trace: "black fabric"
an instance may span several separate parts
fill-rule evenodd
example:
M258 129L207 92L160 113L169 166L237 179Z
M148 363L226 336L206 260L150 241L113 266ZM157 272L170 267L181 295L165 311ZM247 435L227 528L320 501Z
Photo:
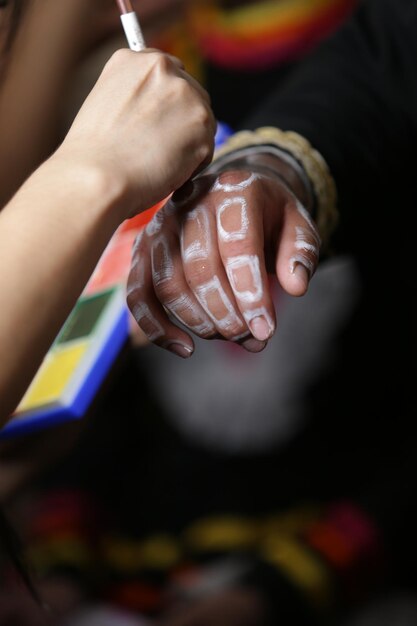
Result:
M281 623L297 624L297 626L318 626L319 622L315 613L305 595L286 579L284 575L277 568L262 561L254 559L251 569L243 578L240 584L252 589L256 589L265 599L266 612L265 623L261 626L275 626Z
M259 103L270 94L272 84L279 84L290 76L297 66L297 62L293 62L270 69L246 71L234 71L214 65L204 60L204 85L210 95L212 108L217 119L228 124L233 129L237 129L252 111L256 109Z
M290 80L259 105L256 112L242 123L243 129L271 125L298 132L309 139L325 158L337 184L341 220L333 243L336 251L354 255L361 274L363 297L354 320L341 339L339 366L315 393L319 420L328 423L323 431L316 422L309 444L316 438L317 459L327 440L332 449L325 457L339 486L355 493L373 511L390 540L392 549L397 556L408 552L412 562L416 556L414 533L417 501L416 474L417 441L416 437L414 388L416 377L415 357L416 283L414 272L414 213L416 208L415 177L417 137L417 4L412 0L365 0L348 23L325 43L291 75ZM343 449L351 449L351 460L340 473L333 473L341 458L337 441Z
M417 127L417 79L415 68L417 57L417 4L412 0L369 0L364 2L345 26L299 66L288 81L261 103L256 112L242 123L243 128L253 128L263 125L273 125L298 131L310 140L326 159L336 180L339 191L342 221L339 230L345 246L355 250L369 240L369 227L376 227L373 218L378 214L386 232L393 232L401 221L397 217L403 205L399 204L404 197L413 202L416 135ZM387 201L387 194L398 200L393 204Z

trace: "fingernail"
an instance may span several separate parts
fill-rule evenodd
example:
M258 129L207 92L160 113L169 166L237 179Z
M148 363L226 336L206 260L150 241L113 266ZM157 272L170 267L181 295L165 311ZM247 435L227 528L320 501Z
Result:
M188 358L194 353L194 348L180 342L167 342L162 345L162 347L168 350L174 354L184 359Z
M301 283L304 288L307 288L310 280L310 272L303 264L299 262L295 262L292 268L291 272L297 279L299 283Z
M241 345L243 348L250 352L256 353L260 352L266 347L267 343L266 341L258 341L257 339L251 338L242 342Z
M267 321L263 316L260 316L255 318L251 321L249 325L253 335L257 340L261 341L265 341L270 338L272 329L270 327Z

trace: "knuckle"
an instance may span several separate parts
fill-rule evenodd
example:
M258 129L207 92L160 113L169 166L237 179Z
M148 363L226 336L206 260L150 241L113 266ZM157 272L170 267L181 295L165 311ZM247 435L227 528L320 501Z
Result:
M105 71L113 71L117 70L121 67L125 67L128 60L132 58L132 54L130 50L121 48L115 51L111 56L105 65Z
M192 332L196 335L202 339L209 340L214 339L219 337L219 335L217 331L213 325L209 322L208 321L206 328L197 328L195 329L191 328Z
M132 313L136 305L140 304L143 300L142 296L142 292L140 288L136 286L132 287L128 286L127 294L126 297L126 301L129 309Z
M198 152L196 156L198 161L201 163L208 161L211 156L213 152L213 147L211 143L207 142L203 142L198 148Z
M188 104L192 96L192 89L189 83L180 76L173 81L172 86L175 96L179 101L184 102ZM190 110L188 110L188 117L190 117Z
M296 234L295 247L298 252L313 262L317 262L319 255L320 245L319 241L314 232L308 229L297 227L296 230Z
M172 280L168 280L162 279L158 277L154 277L154 287L157 297L161 303L165 304L176 299L181 292L179 286L176 281Z
M199 132L200 137L207 141L207 146L211 146L214 145L215 131L215 124L213 121L212 115L209 109L204 105L206 104L202 103L196 107L194 124Z
M150 53L153 67L156 72L161 74L165 74L172 70L174 66L173 62L167 54L159 51L154 52Z
M164 90L163 95L165 100L170 102L173 107L181 108L183 111L182 121L186 119L189 127L192 122L192 117L190 114L190 108L189 104L190 100L190 90L186 81L180 77L174 76L165 72L163 76L159 73L159 78L163 78L164 84Z
M251 235L247 235L247 239L241 241L220 243L220 252L223 264L225 267L236 258L247 258L256 257L260 259L264 259L264 252L259 250L257 243Z
M225 186L236 186L240 185L251 176L251 172L248 170L231 170L229 171L225 171L220 173L217 178L220 185Z
M195 108L196 123L205 128L211 128L213 119L212 120L212 115L209 108L202 102ZM200 97L198 93L198 97Z
M194 261L188 264L184 269L187 282L190 288L194 289L200 285L207 282L215 275L214 268L207 263L207 262L203 260L201 261Z

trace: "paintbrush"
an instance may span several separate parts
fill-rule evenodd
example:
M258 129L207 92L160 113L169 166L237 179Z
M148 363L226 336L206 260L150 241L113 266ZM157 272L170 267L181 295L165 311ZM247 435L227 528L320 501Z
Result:
M121 21L130 50L139 51L143 50L146 46L137 15L133 8L130 0L116 0L121 16Z

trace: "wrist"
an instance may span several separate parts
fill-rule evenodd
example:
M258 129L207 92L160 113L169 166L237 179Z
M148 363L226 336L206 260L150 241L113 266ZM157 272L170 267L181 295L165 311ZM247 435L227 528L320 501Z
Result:
M308 178L304 173L302 169L297 162L292 156L277 148L268 146L249 146L249 147L238 149L216 159L210 169L212 172L217 173L229 168L232 166L236 169L245 169L278 179L287 186L300 202L309 212L315 218L316 201L314 192Z
M294 167L292 163L277 155L269 154L265 152L260 152L252 157L253 162L263 163L271 169L271 172L276 171L279 176L283 178L291 190L304 207L308 209L310 213L313 213L315 201L313 192L306 178L302 178L299 171Z
M262 127L252 131L240 131L230 137L216 152L214 156L214 164L218 167L226 160L230 170L230 163L235 164L237 155L242 155L246 150L254 154L268 154L278 156L277 162L292 163L294 172L298 173L299 181L295 178L293 172L291 179L294 191L301 201L300 193L302 188L299 182L304 181L306 193L311 190L314 203L305 205L316 223L324 248L328 247L330 238L333 233L338 221L337 198L337 191L335 183L327 163L321 154L311 145L307 139L295 132L289 131L285 132L276 127ZM277 165L274 170L278 175ZM290 178L285 182L289 184Z
M130 206L128 184L112 170L99 162L90 159L81 154L67 150L64 145L48 159L45 165L49 170L49 177L59 182L62 188L73 194L76 190L77 198L82 197L83 203L79 208L85 212L85 206L87 206L92 217L95 215L98 220L108 221L112 228L116 228L131 214Z

